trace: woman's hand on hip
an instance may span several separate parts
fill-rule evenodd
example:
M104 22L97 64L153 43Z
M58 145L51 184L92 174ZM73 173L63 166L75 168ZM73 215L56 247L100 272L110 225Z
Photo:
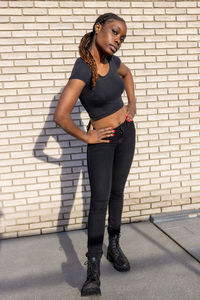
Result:
M126 115L127 121L131 122L133 119L136 113L136 105L133 101L133 103L129 103L126 107L127 108Z
M88 138L87 143L89 144L104 143L108 143L111 141L109 140L104 140L104 138L108 138L109 137L114 136L115 130L114 131L113 127L108 127L106 128L95 130L91 128L90 129L87 134Z

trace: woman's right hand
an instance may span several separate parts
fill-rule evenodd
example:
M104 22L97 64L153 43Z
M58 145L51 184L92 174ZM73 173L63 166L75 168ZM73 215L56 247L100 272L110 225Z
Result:
M108 138L109 137L114 136L115 130L114 131L113 127L109 127L101 129L96 130L91 127L93 126L91 126L87 134L88 137L87 142L89 144L104 143L108 143L111 141L109 140L104 140L104 138Z

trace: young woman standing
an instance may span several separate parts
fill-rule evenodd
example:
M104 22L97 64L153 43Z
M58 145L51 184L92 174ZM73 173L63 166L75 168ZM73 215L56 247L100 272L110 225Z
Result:
M135 129L133 118L136 112L136 104L134 92L134 85L131 72L127 66L122 63L118 57L114 55L120 47L126 36L127 27L125 21L117 15L110 13L106 13L98 17L93 27L93 31L84 35L80 43L79 48L80 57L76 61L68 82L62 93L54 115L54 121L58 124L67 132L73 136L87 143L87 159L91 193L91 198L88 222L88 251L86 255L88 259L88 263L87 278L81 290L81 295L86 296L94 294L101 294L100 287L100 261L102 254L102 248L104 236L106 211L108 205L109 211L108 227L109 241L107 257L117 271L127 271L131 268L128 260L120 248L119 243L124 188L131 165L134 153L135 145ZM79 98L90 117L90 121L87 132L84 132L75 125L71 118L71 112L76 103ZM124 105L121 96L125 88L128 100L128 106Z

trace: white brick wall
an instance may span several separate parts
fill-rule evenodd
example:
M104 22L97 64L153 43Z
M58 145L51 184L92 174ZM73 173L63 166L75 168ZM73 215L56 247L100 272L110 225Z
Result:
M73 64L78 54L78 47L81 36L92 28L93 23L99 14L111 11L120 15L126 20L128 28L127 39L118 54L123 62L129 66L134 76L138 110L135 119L137 130L137 149L126 187L123 218L123 222L130 222L147 219L150 214L200 207L200 82L200 1L56 1L0 1L0 86L1 90L0 101L1 130L0 153L1 198L0 206L1 238L5 238L85 228L87 219L90 193L86 164L86 145L68 135L53 122L53 114L62 89L68 80ZM89 119L79 102L73 110L73 118L78 126L84 127Z

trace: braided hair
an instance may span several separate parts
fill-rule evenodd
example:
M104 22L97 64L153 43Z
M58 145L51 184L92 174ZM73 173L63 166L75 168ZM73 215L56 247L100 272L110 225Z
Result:
M117 15L112 13L106 13L104 14L99 16L96 20L93 26L93 31L85 34L82 38L79 45L79 52L80 56L89 66L91 70L92 74L91 82L91 86L94 87L95 86L98 79L97 66L94 58L89 50L89 48L91 45L93 38L95 34L95 26L97 23L103 25L108 21L117 20L125 23L124 19L123 19Z

